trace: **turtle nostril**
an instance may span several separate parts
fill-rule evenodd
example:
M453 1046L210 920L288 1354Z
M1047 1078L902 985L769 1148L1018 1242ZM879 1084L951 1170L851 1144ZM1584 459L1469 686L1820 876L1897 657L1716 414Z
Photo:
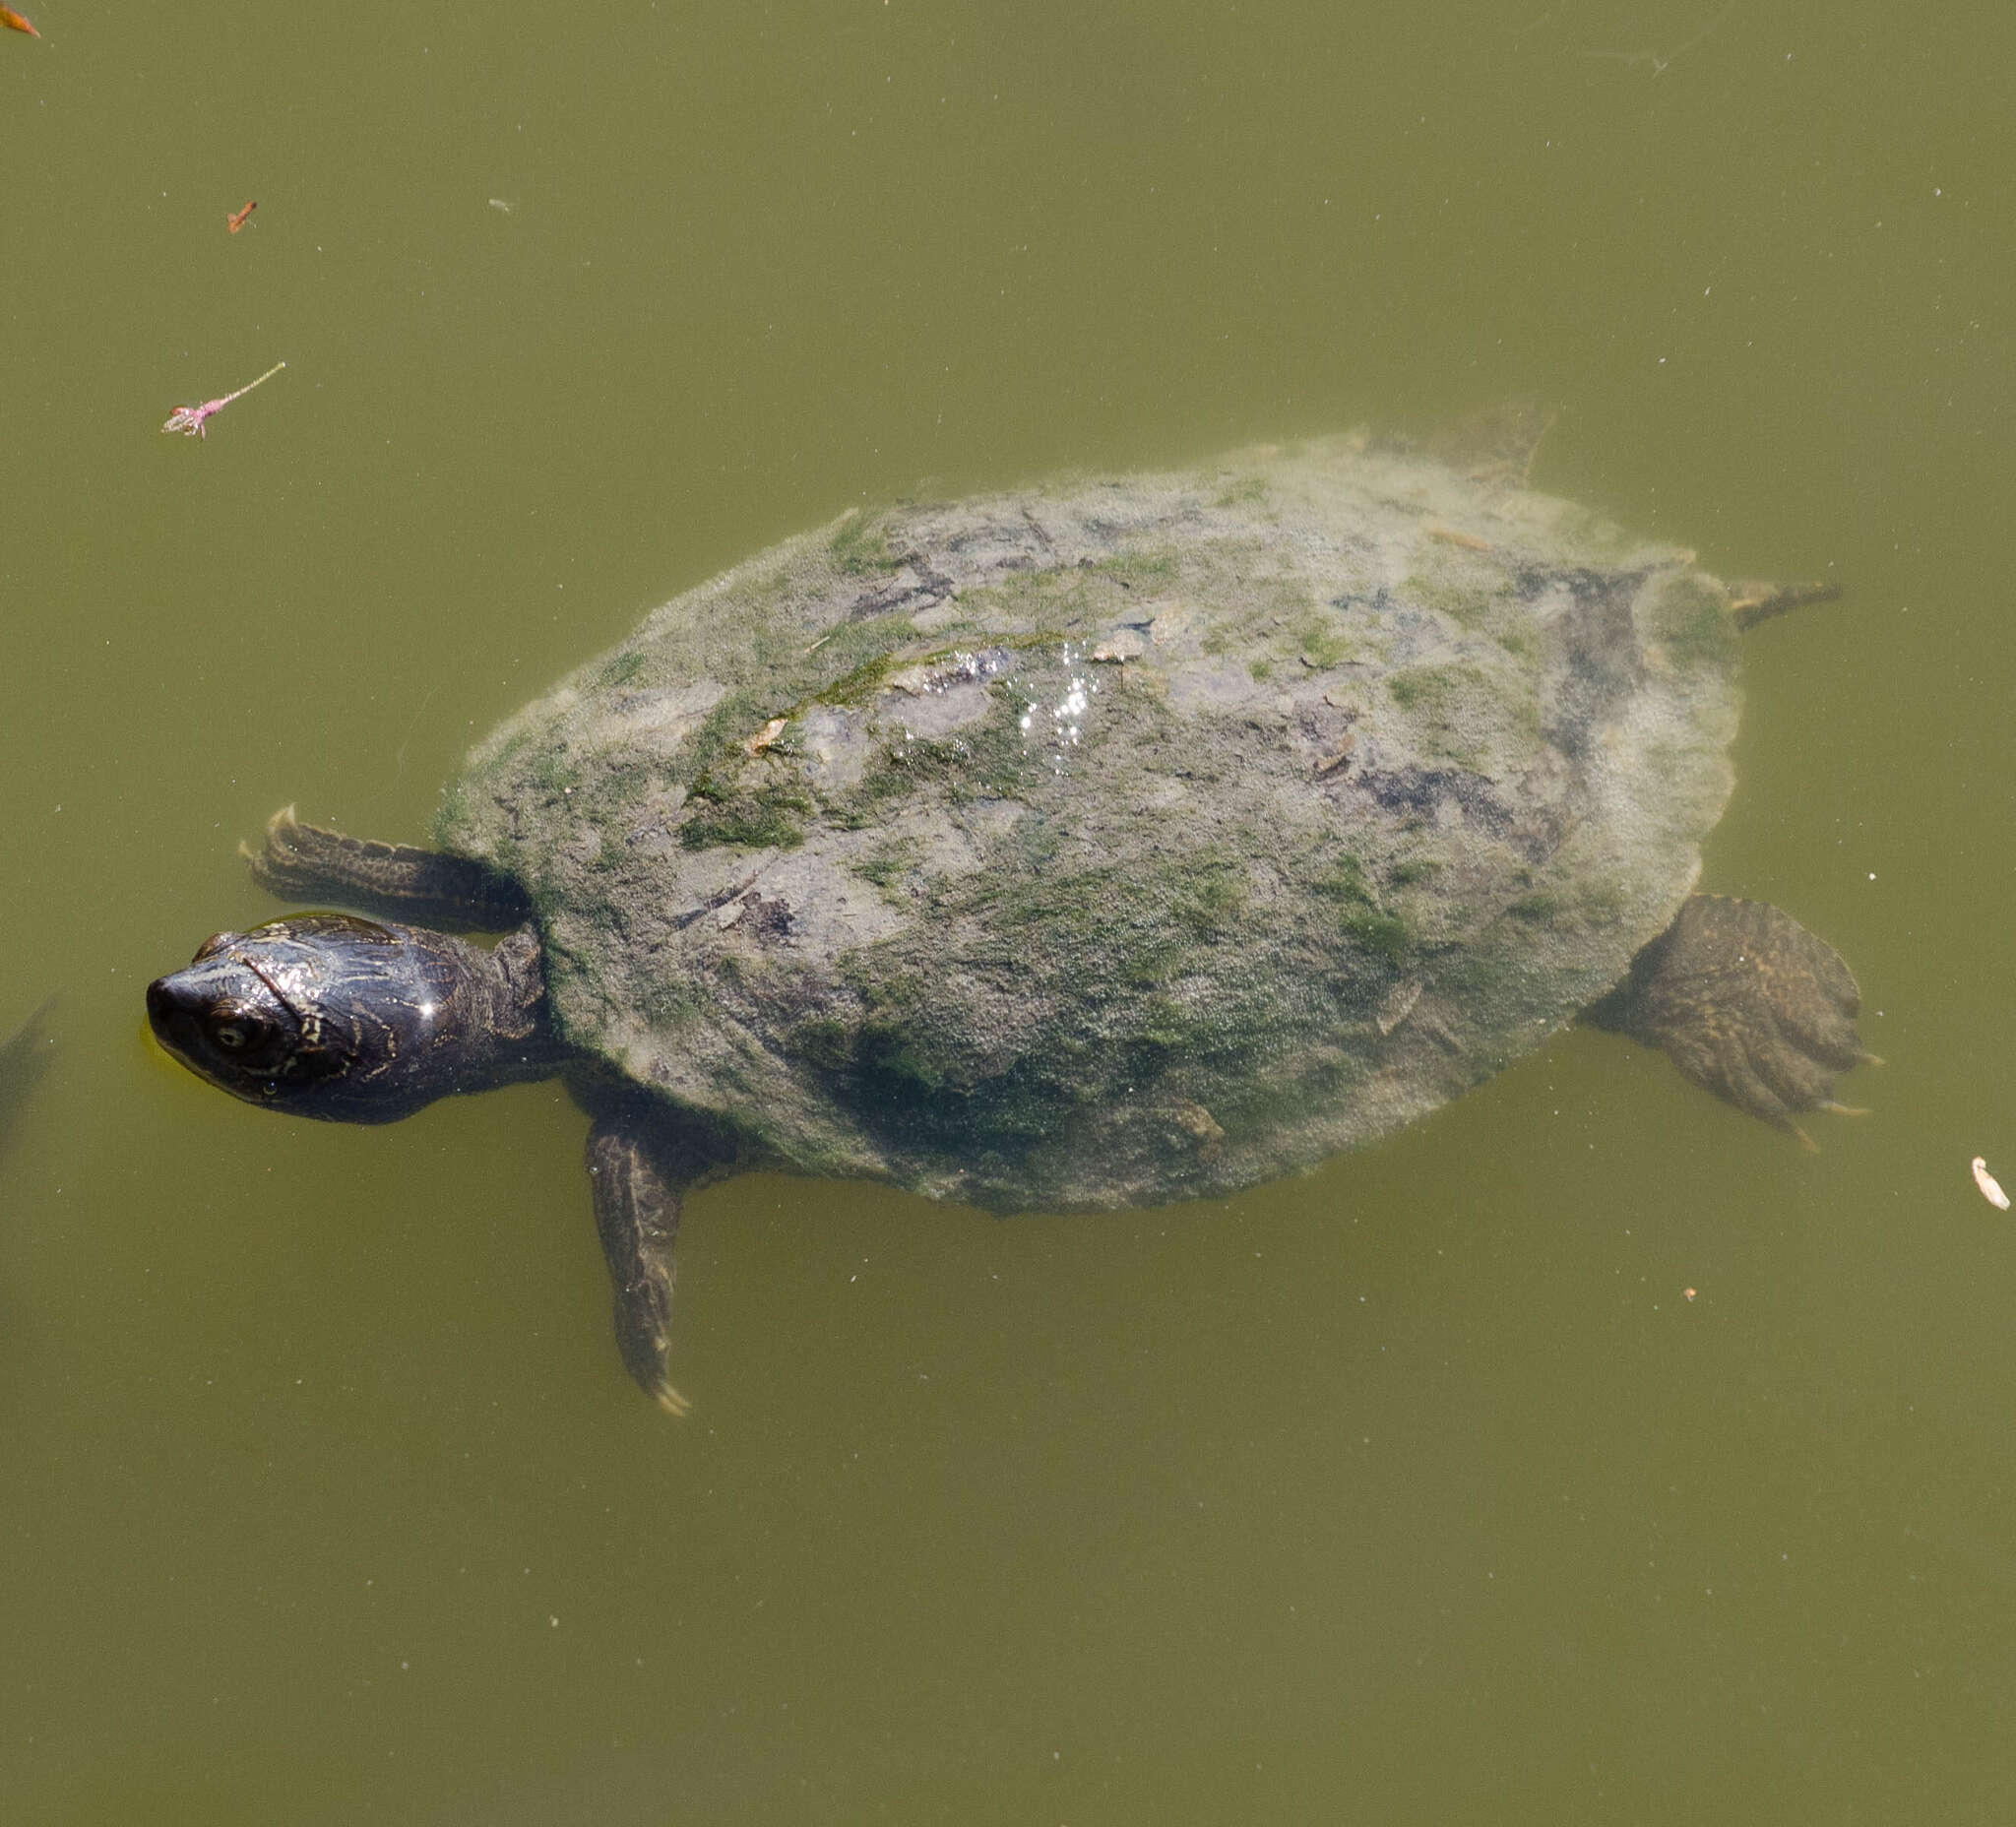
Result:
M193 1018L191 999L171 976L151 982L146 991L146 1004L149 1020L158 1037L166 1040L172 1027L188 1024Z

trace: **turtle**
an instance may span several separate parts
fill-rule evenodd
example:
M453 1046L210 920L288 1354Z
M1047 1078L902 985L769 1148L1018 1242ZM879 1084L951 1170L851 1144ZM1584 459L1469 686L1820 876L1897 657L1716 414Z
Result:
M146 992L153 1033L201 1077L261 1107L358 1123L398 1118L442 1096L558 1074L590 1116L586 1155L624 1365L661 1406L687 1409L667 1373L673 1244L684 1195L746 1166L870 1180L994 1212L1118 1210L1220 1195L1303 1170L1421 1118L1580 1017L1667 1050L1686 1077L1781 1129L1822 1107L1862 1051L1856 978L1832 948L1774 907L1696 892L1701 843L1729 799L1743 631L1835 588L1732 582L1530 482L1530 462L1356 433L1247 449L1179 471L1076 477L970 498L853 510L682 594L478 744L442 794L430 846L362 841L281 812L248 857L258 883L309 911L217 935Z

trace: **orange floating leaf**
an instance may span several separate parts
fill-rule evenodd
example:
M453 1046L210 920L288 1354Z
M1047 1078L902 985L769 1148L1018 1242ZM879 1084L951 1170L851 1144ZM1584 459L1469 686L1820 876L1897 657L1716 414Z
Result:
M39 38L39 33L29 20L17 12L4 6L0 6L0 26Z
M241 210L226 216L227 229L234 236L249 219L256 207L256 200L248 200Z

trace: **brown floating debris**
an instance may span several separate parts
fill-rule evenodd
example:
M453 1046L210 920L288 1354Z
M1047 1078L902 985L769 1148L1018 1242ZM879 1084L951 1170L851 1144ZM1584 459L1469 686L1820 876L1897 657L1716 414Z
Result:
M1459 546L1468 550L1486 551L1491 549L1490 542L1484 538L1460 531L1432 524L1425 530L1428 537Z
M1354 736L1346 731L1339 739L1339 745L1334 753L1318 762L1315 772L1318 777L1326 776L1347 765L1354 745Z
M746 740L742 745L746 753L752 756L758 755L773 746L786 727L788 720L780 716L769 721L761 730Z
M38 38L40 34L31 22L19 13L7 7L0 6L0 25L17 32Z
M1205 1106L1189 1101L1178 1101L1167 1108L1176 1130L1194 1144L1199 1162L1210 1163L1217 1161L1223 1153L1225 1131Z
M228 232L234 235L244 226L257 206L255 200L248 200L240 211L227 215L226 221Z

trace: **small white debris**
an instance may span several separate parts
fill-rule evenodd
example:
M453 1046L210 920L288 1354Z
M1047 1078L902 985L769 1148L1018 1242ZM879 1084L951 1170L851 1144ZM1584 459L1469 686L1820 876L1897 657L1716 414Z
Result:
M1975 1157L1971 1165L1974 1178L1984 1197L1998 1210L2008 1211L2011 1204L2010 1200L1994 1177L1989 1172L1984 1158Z

